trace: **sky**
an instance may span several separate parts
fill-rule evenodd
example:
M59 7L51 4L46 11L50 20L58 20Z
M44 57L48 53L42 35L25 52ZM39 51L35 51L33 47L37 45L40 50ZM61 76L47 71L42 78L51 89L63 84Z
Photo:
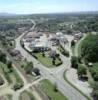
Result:
M0 0L0 12L3 13L8 13L23 14L28 14L43 13L57 13L72 12L87 11L98 11L98 0Z

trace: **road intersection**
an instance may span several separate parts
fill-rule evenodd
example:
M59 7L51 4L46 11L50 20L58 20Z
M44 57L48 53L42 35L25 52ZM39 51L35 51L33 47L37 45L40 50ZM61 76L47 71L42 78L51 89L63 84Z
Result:
M46 67L37 60L31 55L26 51L23 49L20 43L21 39L29 32L27 31L25 32L16 39L15 40L16 44L16 48L15 49L19 50L24 57L25 59L26 57L27 61L32 61L34 65L34 67L38 68L40 71L41 75L41 79L47 79L53 83L54 84L56 83L58 88L60 92L64 95L70 100L87 100L86 97L85 97L79 92L65 81L63 77L63 73L70 68L71 65L70 58L68 58L64 56L61 53L60 56L63 62L63 64L58 67L49 69L49 68ZM39 82L39 79L36 83L36 81L33 83L31 83L29 84L23 75L19 70L17 66L16 68L16 64L14 68L15 68L15 69L21 77L23 79L24 83L25 83L23 88L16 92L16 93L14 92L10 89L8 90L12 92L13 92L13 96L13 100L18 100L20 93L21 93L25 90L32 86L38 82ZM34 25L33 26L30 30L31 31L33 31L36 25L36 23L32 20L31 20Z
M20 42L23 37L26 33L23 33L22 35L18 37L15 41L16 41L16 49L19 50L24 57L25 58L29 61L33 61L34 67L35 67L39 69L40 69L41 74L41 78L42 76L45 80L46 79L50 80L52 83L56 83L58 87L58 88L61 92L62 93L67 97L68 97L69 100L87 100L85 97L72 87L64 80L63 75L63 74L65 70L70 68L71 64L70 62L70 58L64 57L66 56L61 55L61 59L64 60L62 65L56 68L52 68L52 69L47 68L38 61L31 55L26 51L22 48ZM35 26L34 24L34 27L31 29L33 30Z

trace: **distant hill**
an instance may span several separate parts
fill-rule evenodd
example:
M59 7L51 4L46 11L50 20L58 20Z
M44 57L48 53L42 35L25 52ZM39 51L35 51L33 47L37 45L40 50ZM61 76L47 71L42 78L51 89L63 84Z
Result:
M7 17L16 16L16 14L6 13L0 13L0 17Z

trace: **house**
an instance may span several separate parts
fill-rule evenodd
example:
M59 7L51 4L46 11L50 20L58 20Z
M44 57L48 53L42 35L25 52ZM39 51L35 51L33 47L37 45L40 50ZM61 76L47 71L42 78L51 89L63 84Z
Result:
M21 54L19 50L12 49L12 50L9 51L9 52L12 56L16 56L20 54Z
M62 32L58 32L57 31L56 36L59 37L63 36L63 33Z
M74 40L78 40L83 37L83 33L79 32L79 33L74 34Z
M64 36L60 37L59 40L60 42L65 44L69 42L68 41L66 37Z
M35 40L34 38L28 38L30 37L23 39L23 42L31 42Z
M22 56L20 51L18 50L13 49L9 49L8 52L9 52L11 56L14 56L12 57L16 60L22 60L23 58L23 56Z
M34 41L30 44L30 49L31 47L33 51L47 51L49 48L48 43L39 41L40 42Z

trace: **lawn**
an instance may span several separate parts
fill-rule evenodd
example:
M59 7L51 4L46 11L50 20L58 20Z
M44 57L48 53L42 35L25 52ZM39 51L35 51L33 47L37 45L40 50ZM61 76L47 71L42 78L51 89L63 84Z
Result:
M62 94L60 93L62 92L57 91L56 93L54 90L54 86L51 84L52 83L47 80L43 80L42 82L41 80L41 85L43 89L43 90L45 93L45 94L49 95L47 96L51 98L51 100L69 100Z
M19 100L35 100L34 96L29 92L25 91L21 93L20 98Z
M52 58L48 57L43 57L41 53L35 53L35 55L40 62L47 67L51 68L54 67L58 66L59 65L63 63L57 58L56 57L55 65L52 64Z

